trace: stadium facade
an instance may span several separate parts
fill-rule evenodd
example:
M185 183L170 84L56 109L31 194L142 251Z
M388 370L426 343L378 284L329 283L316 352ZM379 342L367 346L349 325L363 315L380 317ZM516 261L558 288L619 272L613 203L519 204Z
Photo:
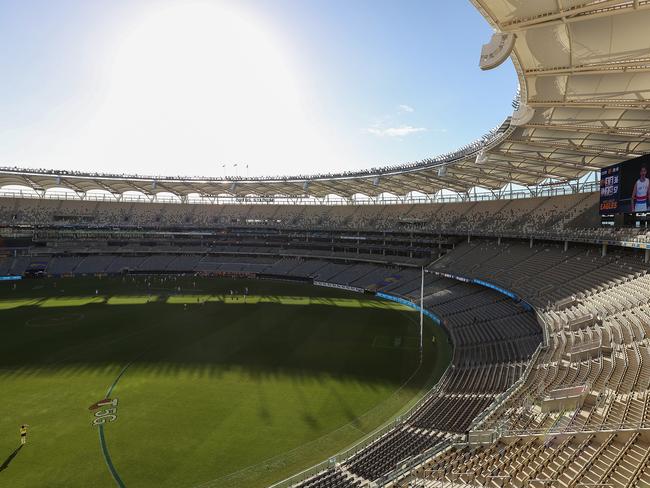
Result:
M346 287L419 303L422 270L426 271L423 306L444 326L455 348L452 363L439 383L413 409L347 451L276 485L309 487L400 486L563 486L650 487L650 241L645 219L638 215L634 227L601 226L598 183L587 178L603 168L650 152L650 0L541 1L472 0L497 33L484 47L480 65L486 70L512 58L521 84L513 115L485 137L451 154L411 164L343 174L257 178L152 177L6 168L0 171L0 186L19 185L25 193L7 189L0 200L0 224L3 241L0 275L206 272L261 277L282 277ZM177 203L166 203L155 196L165 194ZM57 198L56 189L67 189L66 198ZM455 203L443 202L450 191L455 195ZM396 198L378 203L385 193ZM362 206L355 196L366 196Z

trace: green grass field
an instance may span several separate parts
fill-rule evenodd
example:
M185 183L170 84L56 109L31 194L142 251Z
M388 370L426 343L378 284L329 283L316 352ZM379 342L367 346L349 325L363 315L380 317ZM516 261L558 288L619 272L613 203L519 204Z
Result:
M14 488L57 487L262 487L283 479L342 450L395 416L436 381L449 361L450 350L443 332L428 321L425 331L424 365L418 369L418 314L399 305L348 292L291 283L198 278L162 278L122 277L26 280L16 285L0 284L0 485ZM24 422L30 426L27 446L19 450L19 427ZM111 386L109 397L118 403L90 411L89 406L105 398ZM248 286L249 297L228 295L230 288L242 292Z

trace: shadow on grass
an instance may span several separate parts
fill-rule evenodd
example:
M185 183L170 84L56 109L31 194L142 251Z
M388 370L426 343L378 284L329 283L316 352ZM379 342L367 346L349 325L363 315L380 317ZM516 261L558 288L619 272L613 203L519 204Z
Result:
M22 324L43 314L37 310L4 311L1 316L10 324L19 324L5 330L6 345L0 345L0 379L38 375L45 373L71 375L83 372L102 372L133 361L141 371L154 375L175 376L217 377L232 371L244 371L253 378L264 379L269 377L290 375L298 381L327 378L365 382L371 387L376 383L400 385L418 365L412 351L396 349L379 349L372 347L377 334L409 335L410 322L399 312L393 310L361 309L346 309L317 305L298 310L269 303L241 310L225 307L194 307L195 313L189 314L181 307L151 308L147 306L124 309L91 305L83 308L84 318L72 327L27 327ZM60 314L79 314L79 307L60 308ZM425 343L429 354L436 348L430 346L430 331L426 331Z
M0 473L5 470L9 467L9 465L18 454L22 448L24 446L20 445L10 454L0 467Z

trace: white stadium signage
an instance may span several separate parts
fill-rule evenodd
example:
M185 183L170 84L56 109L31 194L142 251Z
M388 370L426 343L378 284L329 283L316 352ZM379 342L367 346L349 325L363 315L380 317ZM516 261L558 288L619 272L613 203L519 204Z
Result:
M320 286L345 290L359 293L363 293L365 290L362 288L345 285L341 284L324 282L320 281L314 281L313 284L317 286Z

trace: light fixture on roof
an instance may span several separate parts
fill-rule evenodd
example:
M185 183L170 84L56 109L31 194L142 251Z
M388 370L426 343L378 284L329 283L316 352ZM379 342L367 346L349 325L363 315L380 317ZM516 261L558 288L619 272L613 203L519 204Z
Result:
M535 109L524 103L520 102L517 109L514 111L510 122L511 126L519 127L525 125L531 121L535 114Z
M379 186L380 178L379 176L375 176L373 179L373 186Z
M438 175L439 177L443 177L446 176L447 172L447 167L446 165L442 165L437 168Z
M478 153L476 157L475 164L477 165L481 165L487 163L489 159L489 157L485 150L486 149L481 149Z
M309 186L309 182L307 179L305 182L304 180L303 187L303 191L306 193L308 190Z
M511 33L501 34L503 33L495 33L488 44L483 45L479 65L482 70L491 70L502 64L510 55L514 47L516 39L515 34Z

